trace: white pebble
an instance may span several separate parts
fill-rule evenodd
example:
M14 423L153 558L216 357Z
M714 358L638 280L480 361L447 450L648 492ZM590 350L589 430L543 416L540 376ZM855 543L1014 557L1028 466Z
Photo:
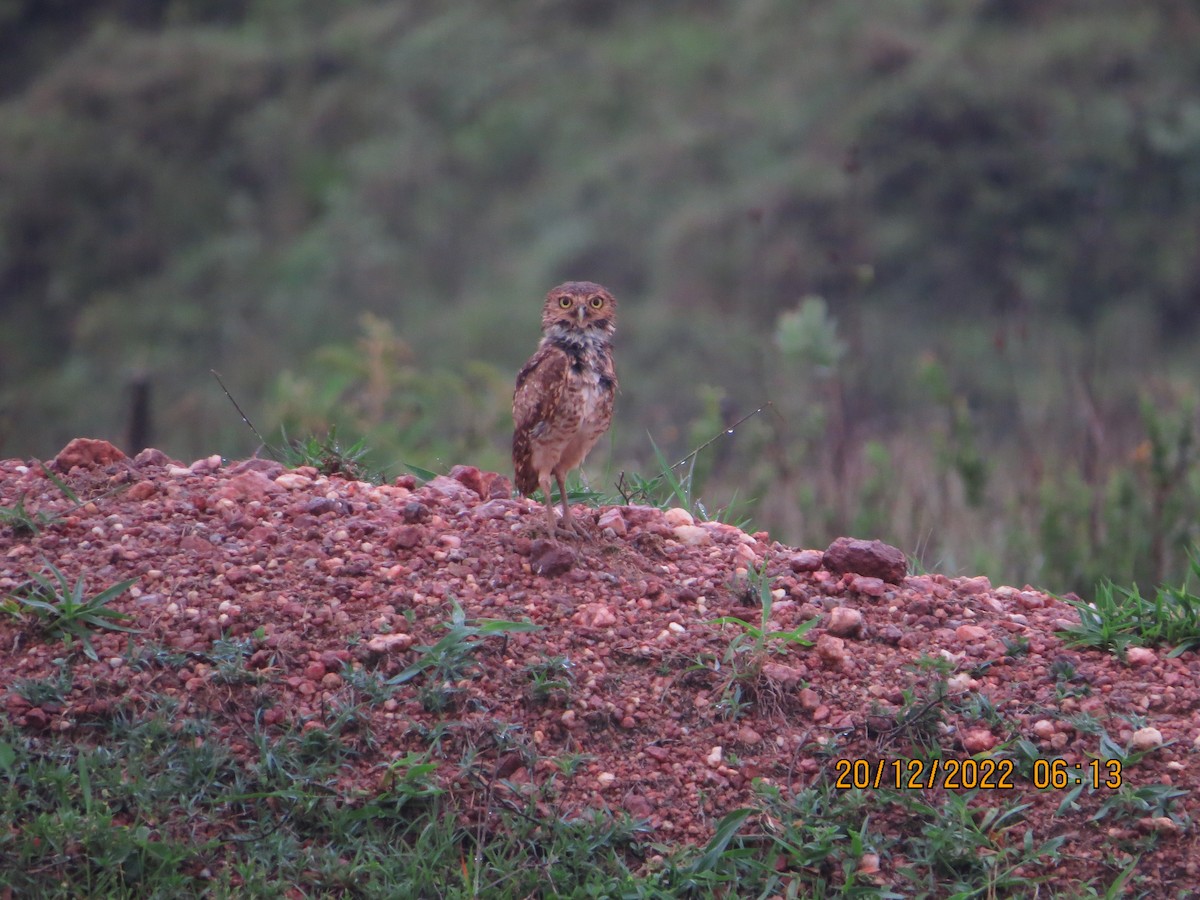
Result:
M1130 740L1130 749L1137 751L1144 751L1154 749L1160 747L1163 743L1163 735L1158 729L1151 727L1147 727L1136 730Z
M1155 652L1149 648L1139 647L1129 647L1126 652L1126 661L1130 667L1140 667L1152 664L1157 660L1157 656Z
M664 517L668 524L672 526L690 526L694 525L694 518L687 510L678 507L665 510Z
M1055 727L1052 721L1047 719L1043 719L1033 723L1032 730L1039 739L1048 740L1055 734Z
M676 540L687 546L699 546L711 543L712 539L711 533L707 530L699 526L685 524L676 526L673 530Z

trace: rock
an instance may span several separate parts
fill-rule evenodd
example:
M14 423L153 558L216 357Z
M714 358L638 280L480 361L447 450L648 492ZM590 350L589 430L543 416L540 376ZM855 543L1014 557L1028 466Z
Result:
M643 528L653 525L665 525L664 512L654 507L635 505L624 506L622 512L628 527L635 528L639 527Z
M288 490L294 490L307 487L312 484L312 478L306 474L295 472L286 472L275 477L274 482L281 487Z
M967 729L962 738L962 743L965 750L972 755L985 752L996 746L997 739L990 730L983 728Z
M779 663L768 662L762 666L761 673L766 680L785 689L794 688L804 680L804 671Z
M969 672L959 672L952 676L947 681L947 691L951 694L961 694L978 688L979 683L976 679L972 678Z
M886 582L896 584L903 580L907 571L907 560L900 550L877 540L869 541L840 537L827 548L823 556L823 567L836 574L849 573L879 578Z
M575 551L556 541L543 538L533 541L530 550L530 564L534 573L550 577L558 576L570 570L576 562L576 555Z
M589 603L580 608L572 618L573 622L584 627L595 628L607 628L617 623L617 617L610 607L602 603Z
M461 500L467 502L478 499L479 495L475 490L456 478L439 475L427 482L423 487L423 491L428 491L447 498Z
M1160 816L1156 817L1144 817L1137 820L1137 826L1142 832L1153 833L1175 834L1180 831L1180 825L1168 816Z
M257 472L270 479L274 480L284 472L284 468L282 464L274 460L258 458L250 458L237 463L229 468L228 472L234 476L248 472Z
M1132 750L1142 752L1158 748L1164 743L1163 734L1155 727L1144 727L1134 732L1130 739L1129 745Z
M369 639L365 645L368 652L376 656L382 656L405 651L412 645L413 639L409 634L392 633L390 634L379 634Z
M523 768L524 762L521 754L517 752L509 752L500 758L496 766L495 773L495 777L499 779L508 779L513 777L519 770Z
M510 479L497 473L487 473L493 476L490 481L485 479L488 493L487 495L488 499L511 499L513 492L513 485Z
M309 681L318 682L326 675L326 668L324 664L320 662L314 662L307 665L304 670L304 675Z
M341 669L343 662L348 661L350 657L349 650L326 650L320 656L320 660L325 667L325 671L332 672L336 672Z
M854 577L849 585L850 589L858 593L873 597L882 597L887 593L888 589L886 584L881 578L868 576L859 575Z
M50 716L41 707L31 707L24 713L25 726L31 730L40 731L48 729L50 724Z
M635 793L631 793L625 797L622 804L625 810L630 816L636 820L644 820L649 818L654 812L654 807L650 800L641 794Z
M625 520L620 507L610 507L603 510L600 514L598 522L598 528L602 531L611 528L616 536L623 536L627 534L627 528Z
M809 549L791 555L787 563L794 573L812 572L820 568L823 562L823 555L821 551Z
M737 542L750 537L732 524L715 521L700 522L700 526L709 532L715 542L726 544Z
M761 734L749 726L742 726L737 733L737 739L740 744L751 746L759 744L762 740Z
M694 525L694 517L687 510L680 508L672 508L665 511L663 515L668 525L673 527Z
M222 463L222 457L218 454L214 454L195 461L187 467L189 472L193 474L202 474L219 471Z
M991 584L988 576L978 576L967 578L959 578L955 586L959 593L963 595L972 596L984 594L991 590Z
M955 637L958 642L963 643L970 643L985 639L988 634L987 629L976 625L965 624L958 627L955 632Z
M878 639L884 643L893 646L899 645L904 636L904 632L899 627L894 624L889 623L882 628L878 634Z
M173 460L160 450L152 448L147 448L140 451L134 458L133 463L137 468L154 467L165 467L174 463Z
M52 464L60 472L69 472L71 468L77 467L85 469L105 467L127 459L126 453L104 440L84 438L77 438L70 441L56 456Z
M1032 610L1044 608L1047 604L1046 598L1042 595L1034 592L1026 591L1022 591L1017 596L1017 602L1023 609Z
M14 692L9 694L5 698L5 707L8 713L12 716L22 715L30 709L32 705L27 699Z
M404 520L409 523L417 523L422 522L428 519L430 515L429 508L424 504L418 501L413 500L408 502L403 506L401 513Z
M829 634L823 634L817 640L815 648L818 657L830 666L839 667L843 665L846 658L845 643L842 639Z
M671 757L671 753L666 747L656 744L652 744L644 746L644 754L659 762L667 762Z
M474 508L471 512L472 517L479 519L497 519L504 518L509 511L519 509L519 505L513 500L506 498L493 498Z
M696 525L682 524L674 527L673 531L676 539L681 543L690 546L702 546L712 542L712 534L704 528Z
M743 543L736 545L734 555L741 564L749 568L753 567L757 565L757 555L751 545Z
M233 477L219 486L207 499L208 506L212 506L222 499L244 502L255 501L266 502L271 495L279 493L282 489L278 484L259 472L250 471Z
M148 499L158 493L158 487L156 483L151 481L141 481L134 484L126 493L127 498L134 501L143 501Z
M862 613L855 609L847 607L836 607L830 611L829 621L826 627L828 633L838 637L849 638L861 638L865 630L865 621Z
M205 555L210 554L214 548L212 542L206 538L194 533L189 533L182 536L179 541L179 549L187 553Z
M472 490L481 498L487 497L488 493L483 475L479 469L473 466L463 465L454 465L449 474L449 478L453 479Z
M1129 666L1136 668L1153 664L1157 659L1157 655L1152 649L1141 647L1129 647L1126 652L1126 661Z
M327 497L314 497L304 505L304 512L314 516L320 516L331 513L342 515L347 514L351 511L349 506L344 500Z

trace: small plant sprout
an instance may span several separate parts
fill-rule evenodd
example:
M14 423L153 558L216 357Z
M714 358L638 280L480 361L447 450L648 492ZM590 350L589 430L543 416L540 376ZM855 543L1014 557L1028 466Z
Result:
M714 664L714 671L720 671L723 666L729 670L720 687L720 698L716 706L729 719L736 720L747 710L751 702L775 699L778 693L762 678L763 669L771 654L784 653L791 645L812 646L804 636L819 620L814 618L790 630L770 630L770 621L773 605L771 583L766 574L767 560L761 566L748 572L749 595L757 599L760 606L759 624L755 625L736 616L724 616L713 620L708 624L736 626L742 630L728 644L719 663Z
M551 759L551 763L563 776L572 777L580 771L584 764L595 758L589 754L568 752Z
M98 629L135 633L139 630L122 623L131 620L131 615L106 608L109 602L130 588L138 579L130 579L120 582L89 598L85 596L85 582L81 574L73 586L65 574L54 565L49 564L43 573L29 573L29 581L19 587L6 598L0 608L19 619L27 612L34 614L45 634L61 637L69 650L77 639L90 659L97 660L98 656L90 640L90 631Z
M536 631L541 627L533 623L483 619L468 623L465 613L457 601L452 600L451 621L442 625L449 632L434 644L416 646L417 660L387 682L393 685L405 684L420 675L428 677L422 688L422 704L431 711L445 708L456 689L455 682L472 675L476 667L475 654L482 639L499 634Z
M61 513L52 515L42 511L33 511L28 509L25 504L26 493L18 494L13 505L8 507L0 507L0 527L9 527L14 538L25 538L37 536L43 528L50 526L57 522L63 514L70 513L84 506L87 501L81 500L75 492L59 477L43 464L42 472L73 505ZM123 489L121 486L105 492L104 496Z
M748 660L749 668L757 674L770 654L784 652L791 645L811 646L812 642L804 638L805 633L818 623L819 619L814 618L791 630L773 632L769 627L773 604L771 582L766 574L767 564L765 559L762 565L748 573L751 594L757 598L760 606L760 623L756 625L734 616L725 616L712 620L711 624L739 626L743 631L731 641L724 655L724 663L730 664L742 659Z
M36 536L42 528L52 520L43 512L32 512L25 507L25 494L20 494L15 500L12 506L0 507L0 526L10 528L15 539Z
M553 700L562 701L569 696L573 683L572 665L566 657L556 656L530 665L526 668L530 678L529 693L531 700L540 703L547 703Z

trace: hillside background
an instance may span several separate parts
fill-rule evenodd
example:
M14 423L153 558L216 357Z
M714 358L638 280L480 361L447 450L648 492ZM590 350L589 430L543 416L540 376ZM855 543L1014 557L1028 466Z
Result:
M1 0L0 5L0 455L49 457L75 435L107 438L135 453L140 438L178 458L249 455L258 445L208 371L215 368L264 434L363 436L376 466L398 475L407 463L440 472L459 462L507 471L512 376L536 344L541 296L560 279L585 278L606 283L622 302L617 354L622 387L612 439L589 460L590 487L612 497L659 470L653 445L674 461L766 403L768 407L698 454L689 487L713 516L724 506L790 544L821 547L839 533L886 539L929 568L1088 593L1100 577L1147 583L1180 578L1200 532L1196 403L1200 382L1200 13L1191 0L928 0L883 4L849 0L705 0L647 3L595 0L286 3L279 0ZM149 389L149 419L130 436L134 386Z

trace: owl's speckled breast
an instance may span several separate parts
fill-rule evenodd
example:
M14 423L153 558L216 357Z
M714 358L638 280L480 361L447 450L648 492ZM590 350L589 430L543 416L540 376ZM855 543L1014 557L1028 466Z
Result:
M581 390L580 395L582 410L580 431L590 432L597 429L602 430L607 426L607 418L600 414L611 404L612 389L610 380L601 378L598 372L593 369L587 369L581 377ZM607 389L601 382L608 381Z

